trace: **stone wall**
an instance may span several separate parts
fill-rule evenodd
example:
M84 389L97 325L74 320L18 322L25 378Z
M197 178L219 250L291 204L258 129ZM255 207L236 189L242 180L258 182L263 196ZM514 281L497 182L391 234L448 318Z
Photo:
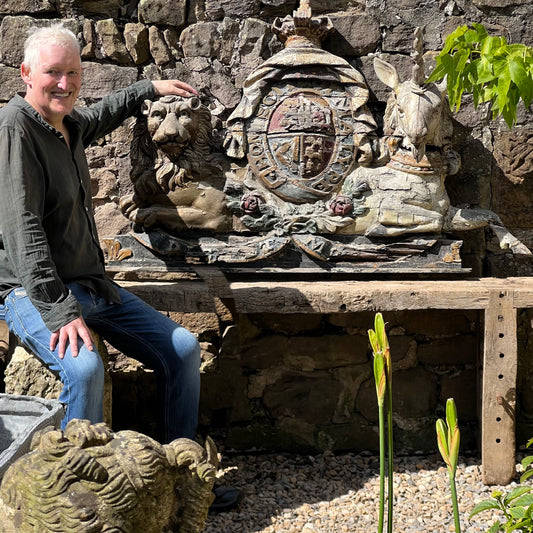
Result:
M204 350L201 428L219 436L227 446L238 448L319 449L374 449L376 445L376 412L366 331L374 323L370 314L319 316L235 316L222 305L217 313L174 316L198 334ZM242 84L249 73L283 46L270 29L274 17L291 14L298 4L293 0L6 0L0 4L0 105L24 88L18 72L26 29L61 18L80 36L83 45L84 81L80 102L84 106L110 91L143 78L179 78L197 87L212 113L216 139L220 143L225 120L240 101ZM371 55L378 52L395 64L403 77L408 77L414 26L423 26L428 65L450 31L467 22L481 22L493 33L506 36L509 41L533 45L533 5L527 0L310 0L314 15L329 14L336 29L322 47L345 58L364 74L371 92L370 108L379 120L389 90L376 78ZM436 414L441 414L446 397L455 396L465 428L464 446L476 447L476 380L481 326L477 312L396 313L385 317L390 324L395 364L395 398L398 447L406 451L423 448L434 450L433 428ZM520 108L518 125L510 131L502 120L492 121L486 106L475 110L469 96L455 117L455 147L462 155L463 169L447 182L452 205L494 209L511 232L533 248L533 212L530 207L533 188L533 128L531 114ZM96 216L101 238L126 232L130 226L118 207L119 198L131 192L129 155L130 123L89 148ZM115 385L114 424L150 431L150 413L153 384L149 373L114 353L112 364ZM500 252L489 233L480 230L464 236L463 259L476 275L507 276L532 274L533 261ZM531 314L524 312L520 318L520 444L529 438L533 389L528 360L531 353Z

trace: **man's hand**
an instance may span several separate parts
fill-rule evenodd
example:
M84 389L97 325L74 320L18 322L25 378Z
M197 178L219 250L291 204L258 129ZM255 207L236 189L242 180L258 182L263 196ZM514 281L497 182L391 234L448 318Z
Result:
M61 360L63 359L68 345L70 345L72 357L77 357L78 353L78 337L80 337L83 341L88 350L93 351L93 340L90 332L82 316L70 322L56 331L52 333L50 340L50 348L53 352L58 345L58 354Z
M176 95L186 97L194 96L198 96L198 93L196 89L186 83L179 80L156 80L151 82L155 89L156 95L159 96Z

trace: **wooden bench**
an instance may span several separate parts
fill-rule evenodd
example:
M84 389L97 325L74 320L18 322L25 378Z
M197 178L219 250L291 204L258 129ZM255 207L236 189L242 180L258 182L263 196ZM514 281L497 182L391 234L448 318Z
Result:
M484 315L484 345L482 379L482 406L481 411L483 480L487 484L507 484L515 475L516 460L515 423L517 365L517 309L533 307L533 278L479 279L443 281L422 280L410 281L230 281L219 271L207 268L199 281L171 281L121 282L121 284L157 308L185 312L214 312L216 299L220 299L237 313L318 313L323 314L368 311L402 311L431 309L454 310L482 310Z

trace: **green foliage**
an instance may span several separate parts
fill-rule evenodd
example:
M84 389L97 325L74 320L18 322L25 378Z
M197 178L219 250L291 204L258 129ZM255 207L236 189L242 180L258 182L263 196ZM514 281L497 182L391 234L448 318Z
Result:
M533 460L533 456L527 456L522 460L521 464L524 469L524 471L520 478L521 484L530 477L533 476L533 466L532 468ZM527 447L531 447L533 444L533 439L530 439L527 444Z
M376 313L374 323L375 329L368 330L369 341L372 347L374 358L374 373L378 403L380 407L384 405L385 397L386 393L387 375L390 370L390 351L387 336L385 330L385 324L381 313Z
M446 422L441 419L437 420L436 427L438 447L451 475L455 476L457 467L460 439L460 433L457 420L457 413L455 403L453 398L448 398L446 406Z
M433 82L447 77L447 85L450 108L459 110L463 93L472 93L475 107L484 102L491 102L493 118L501 115L510 128L516 121L518 103L521 99L528 109L533 99L533 49L523 44L508 44L506 38L490 36L482 24L473 23L471 27L465 25L459 27L447 37L444 48L436 59L438 63L426 82Z
M460 438L460 433L458 423L456 406L453 398L448 398L446 406L446 421L438 419L436 423L437 441L439 450L447 466L449 475L455 526L456 533L461 533L460 521L456 488L455 479L458 461Z
M380 465L380 493L379 514L378 533L383 533L384 521L385 479L385 445L388 435L388 493L387 532L392 533L393 523L393 434L392 407L392 368L389 342L386 333L385 323L381 313L376 313L374 321L374 330L368 330L368 336L373 351L374 361L374 373L378 403L379 421ZM385 409L387 412L387 423L385 426ZM387 410L385 406L385 399L387 399Z
M533 487L520 485L516 488L507 494L500 491L493 491L491 499L482 501L475 506L470 515L470 518L481 512L489 510L499 510L503 516L503 522L498 519L491 527L487 533L509 533L515 531L523 533L533 533ZM523 459L521 464L524 468L524 472L521 477L520 481L522 483L533 475L533 470L531 466L533 462L533 456L528 456ZM533 439L530 439L527 445L529 448L533 443Z

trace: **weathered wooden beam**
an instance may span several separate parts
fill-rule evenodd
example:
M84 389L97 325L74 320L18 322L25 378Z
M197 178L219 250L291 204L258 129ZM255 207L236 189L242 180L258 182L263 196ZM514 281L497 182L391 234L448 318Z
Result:
M511 481L516 474L515 434L517 359L517 341L516 337L517 313L513 303L512 292L500 290L491 294L489 304L485 312L485 326L482 395L482 473L484 483L505 485Z

